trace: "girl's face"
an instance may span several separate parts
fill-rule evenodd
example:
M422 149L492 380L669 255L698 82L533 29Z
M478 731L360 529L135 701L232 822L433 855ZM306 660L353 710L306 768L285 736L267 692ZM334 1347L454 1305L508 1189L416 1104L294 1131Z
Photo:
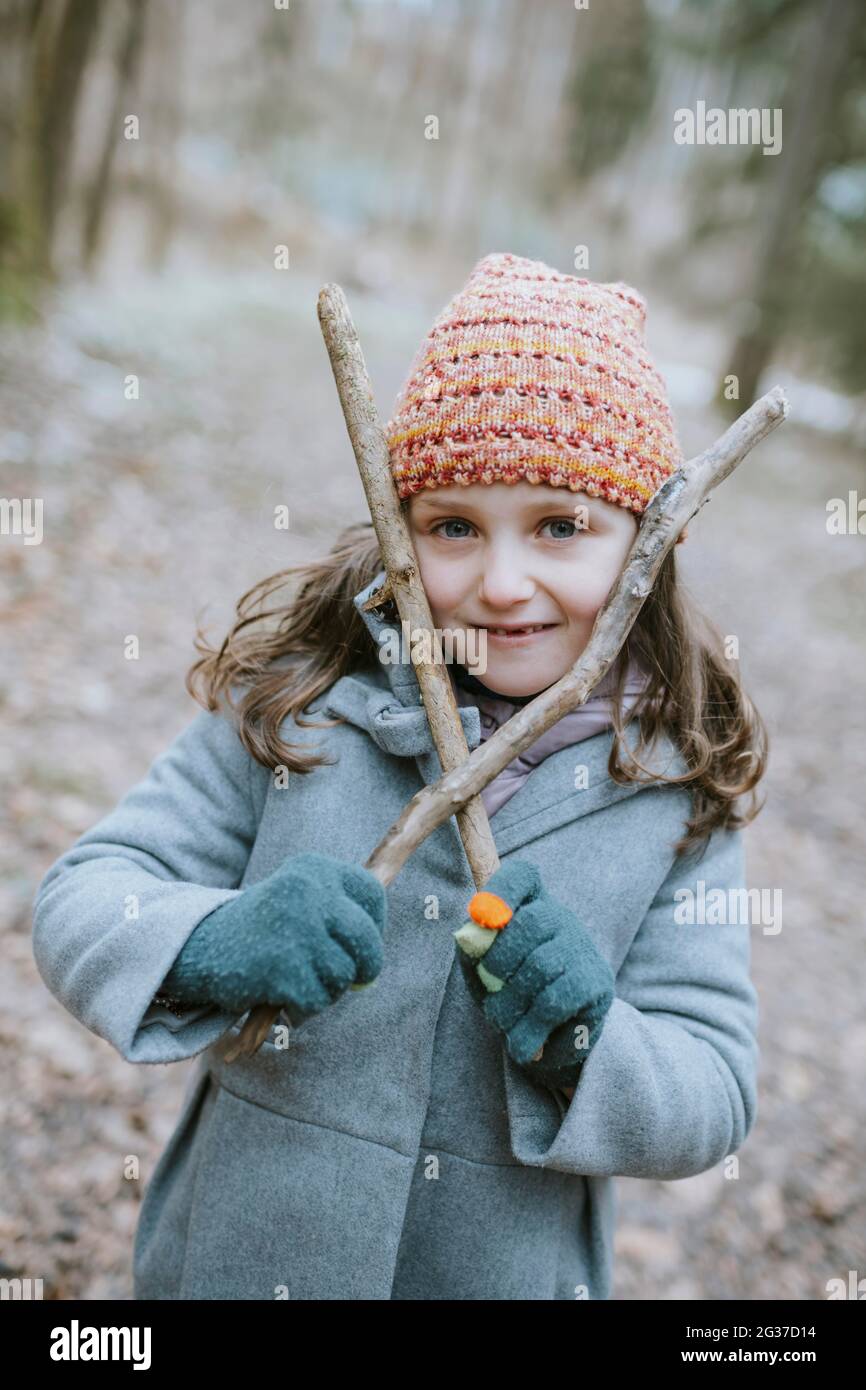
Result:
M588 641L596 617L618 577L638 529L638 517L624 508L566 488L525 482L445 486L413 494L409 500L408 519L435 627L455 632L486 629L486 662L468 668L491 689L506 695L532 695L557 682L574 664ZM485 638L479 634L470 639L483 658ZM527 634L527 625L542 629Z

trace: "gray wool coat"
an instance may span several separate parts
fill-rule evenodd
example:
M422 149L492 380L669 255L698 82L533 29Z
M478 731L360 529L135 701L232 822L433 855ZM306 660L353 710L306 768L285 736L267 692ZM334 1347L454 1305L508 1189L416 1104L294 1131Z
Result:
M247 754L226 714L201 711L118 804L52 865L37 890L33 927L34 957L47 987L76 1018L134 1063L169 1063L197 1056L179 1119L145 1191L132 1257L137 1299L536 1300L606 1299L611 1290L616 1175L677 1180L718 1165L744 1142L756 1115L757 997L749 973L749 925L677 925L677 891L745 886L740 833L716 830L701 860L675 860L672 848L689 814L690 794L681 786L617 784L607 776L610 730L549 756L490 821L498 850L536 862L547 888L578 915L615 972L616 996L572 1100L535 1082L511 1058L465 987L452 934L465 920L474 885L453 817L427 839L389 888L384 966L372 989L346 994L296 1029L275 1030L256 1056L226 1064L222 1054L243 1021L213 1007L190 1008L180 1018L152 1001L175 958L201 919L294 854L311 849L362 864L415 791L441 774L410 661L340 678L307 709L343 721L327 730L284 725L284 737L326 748L335 762L281 781ZM672 742L654 754L655 773L686 770ZM480 742L479 709L461 710L470 749ZM363 616L375 641L387 625L370 613ZM378 580L356 597L358 608Z

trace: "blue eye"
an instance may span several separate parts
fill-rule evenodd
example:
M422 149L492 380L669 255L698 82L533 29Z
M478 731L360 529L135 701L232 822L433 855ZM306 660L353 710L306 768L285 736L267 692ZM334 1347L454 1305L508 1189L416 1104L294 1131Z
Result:
M460 518L445 518L431 527L431 533L440 535L447 539L465 539L473 533L474 529L471 524ZM552 539L565 541L573 538L579 529L575 521L566 517L555 517L542 524L541 531L548 527L563 527L567 530L551 535ZM464 528L455 532L444 528Z
M561 517L563 518L554 518L544 523L542 529L546 526L563 526L572 528L565 534L561 534L551 537L554 539L571 539L576 533L576 524L572 519Z
M470 529L469 523L459 519L446 519L436 524L432 529L434 533L445 534L440 528L451 526L466 527ZM452 534L446 537L452 539L462 539L466 537L465 531L463 534L455 536Z

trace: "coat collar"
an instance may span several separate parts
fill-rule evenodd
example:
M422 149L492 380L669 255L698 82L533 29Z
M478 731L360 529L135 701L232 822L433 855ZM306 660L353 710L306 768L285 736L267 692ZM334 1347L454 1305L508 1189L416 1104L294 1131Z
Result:
M442 772L421 698L420 688L399 623L385 619L378 610L364 611L362 605L385 580L384 570L353 599L378 651L387 637L391 651L398 642L401 661L380 661L379 670L362 671L339 678L323 697L322 712L339 717L366 731L378 746L391 756L415 758L424 783L437 781ZM613 738L612 730L606 730L575 745L566 747L546 758L490 820L498 852L506 853L555 828L638 792L645 783L615 783L606 771ZM649 770L669 776L684 775L687 766L669 737L663 733L651 752L644 751L640 759ZM480 743L480 712L477 706L465 705L459 711L470 751ZM586 786L575 790L574 766L586 767ZM625 725L628 744L636 750L636 725Z

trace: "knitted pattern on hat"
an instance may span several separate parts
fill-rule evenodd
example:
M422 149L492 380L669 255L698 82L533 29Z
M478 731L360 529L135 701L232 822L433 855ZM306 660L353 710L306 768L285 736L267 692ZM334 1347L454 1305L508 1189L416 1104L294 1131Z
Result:
M622 282L602 284L558 272L544 263L497 252L478 261L466 284L439 314L415 356L385 431L394 479L401 499L427 488L461 484L527 481L565 487L642 513L663 483L683 462L663 379L649 358L644 339L646 303L638 292Z

